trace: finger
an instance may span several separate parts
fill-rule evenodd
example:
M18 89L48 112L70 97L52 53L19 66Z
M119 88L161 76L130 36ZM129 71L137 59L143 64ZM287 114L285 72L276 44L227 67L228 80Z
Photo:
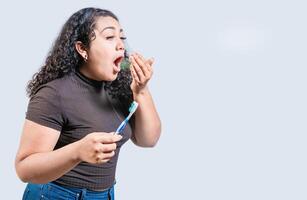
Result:
M104 144L108 144L112 143L117 142L122 139L122 136L120 135L114 134L116 135L110 134L101 134L98 140L100 142Z
M116 153L115 151L110 151L112 152L104 153L98 154L100 155L96 157L96 161L99 160L103 160L112 158Z
M154 58L151 58L146 61L147 65L148 63L148 70L152 73L153 72L153 68Z
M152 66L154 62L154 58L152 56L150 59L146 60L145 59L142 55L138 54L145 62L148 72L149 72L149 76L152 76L153 72L153 67Z
M152 66L154 62L154 58L151 58L146 61L150 66Z
M115 151L110 151L112 152L106 153L102 156L105 157L102 159L109 159L113 157L116 153Z
M142 70L135 60L133 56L131 56L131 60L132 66L138 77L140 81L141 82L145 82L145 76Z
M148 77L150 74L149 70L147 65L148 65L145 61L145 60L141 55L136 53L135 55L134 53L134 57L139 66L143 72L143 74L146 76L144 77Z
M137 54L139 55L140 58L141 56L141 60L142 58L145 63L146 64L150 66L151 68L154 62L154 58L152 57L146 60L141 54Z
M101 152L108 153L106 152L111 152L117 149L115 148L117 147L116 143L111 143L113 144L104 144L101 150L103 151Z
M136 73L136 75L140 78L138 79L142 82L145 81L145 75L143 71L139 65L136 61L136 59L132 54L131 59L131 63L133 68Z
M98 159L97 157L96 162L97 164L101 164L106 163L110 160L110 158L102 159L104 158Z
M102 159L100 164L106 163L111 159L109 158L107 159Z
M135 70L134 71L132 64L130 68L130 69L132 77L134 78L132 79L138 83L139 82L140 82L139 78L136 73Z
M103 154L98 154L100 155L96 157L95 160L97 164L103 163L104 161Z
M101 143L97 143L94 148L94 151L96 155L100 154L103 150L103 144Z
M96 163L104 163L111 159L116 153L115 149L114 151L113 151L106 153L101 153L97 155L95 159Z

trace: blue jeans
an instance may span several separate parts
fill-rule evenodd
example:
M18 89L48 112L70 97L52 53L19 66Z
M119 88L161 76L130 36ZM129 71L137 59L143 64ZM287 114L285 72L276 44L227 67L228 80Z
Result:
M114 186L113 186L107 190L103 191L94 191L86 189L61 186L53 183L41 184L36 184L28 183L26 188L24 192L22 200L114 200Z

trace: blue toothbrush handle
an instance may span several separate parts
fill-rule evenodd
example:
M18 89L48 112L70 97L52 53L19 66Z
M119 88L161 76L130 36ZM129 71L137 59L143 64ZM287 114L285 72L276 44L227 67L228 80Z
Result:
M120 134L123 130L125 127L127 123L127 120L124 120L117 129L116 132L116 134Z

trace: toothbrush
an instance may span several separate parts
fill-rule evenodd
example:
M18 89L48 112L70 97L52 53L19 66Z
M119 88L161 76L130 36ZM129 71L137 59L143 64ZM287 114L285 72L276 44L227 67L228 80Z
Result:
M127 124L129 120L133 114L136 110L138 106L138 103L135 101L134 100L131 104L130 108L129 109L129 114L125 119L119 126L115 132L115 134L121 134L121 133Z

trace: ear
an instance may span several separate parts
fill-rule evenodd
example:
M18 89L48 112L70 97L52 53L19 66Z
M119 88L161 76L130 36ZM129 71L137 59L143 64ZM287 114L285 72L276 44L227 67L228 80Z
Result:
M75 47L77 51L83 58L83 59L87 59L88 57L88 55L86 49L81 41L77 41L75 44Z

